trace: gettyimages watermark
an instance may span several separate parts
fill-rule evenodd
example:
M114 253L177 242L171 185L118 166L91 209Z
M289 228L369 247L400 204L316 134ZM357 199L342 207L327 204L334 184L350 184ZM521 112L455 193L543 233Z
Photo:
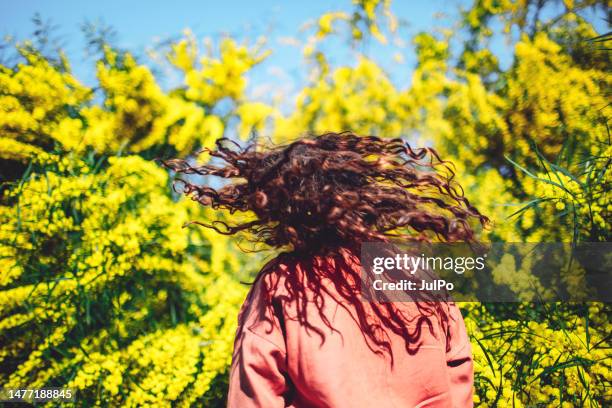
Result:
M362 245L361 256L362 273L361 292L365 300L386 302L393 301L449 301L514 302L548 302L569 301L586 302L591 301L612 302L612 242L574 244L568 243L492 243L474 246L464 243L406 243L402 244L366 243Z

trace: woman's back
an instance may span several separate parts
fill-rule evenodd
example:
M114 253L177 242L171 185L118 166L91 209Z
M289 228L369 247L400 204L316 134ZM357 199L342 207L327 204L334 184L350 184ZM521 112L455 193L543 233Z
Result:
M354 280L354 273L347 273L346 269L326 260L316 265L312 262L280 262L269 268L254 284L240 314L230 379L229 407L362 407L471 406L473 373L470 346L461 316L455 305L443 304L438 313L426 313L415 303L397 303L381 307L401 320L407 331L402 335L376 324L381 321L367 303L355 304L359 299L345 296L346 285L339 286L339 279L345 284ZM355 273L359 273L359 266L356 260L351 266ZM387 349L376 342L376 338L388 343ZM369 327L376 333L366 333Z

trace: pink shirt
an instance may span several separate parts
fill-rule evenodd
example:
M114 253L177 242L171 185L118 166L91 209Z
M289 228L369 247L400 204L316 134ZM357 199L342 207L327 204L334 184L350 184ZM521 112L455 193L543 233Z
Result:
M472 407L473 368L470 344L460 312L454 304L443 304L448 319L433 315L419 321L420 313L416 303L395 303L408 317L404 322L412 341L407 350L405 338L393 332L387 332L391 353L376 353L361 329L354 304L339 296L333 279L322 278L317 282L320 286L312 285L312 276L304 264L288 262L277 265L264 273L253 286L240 312L230 376L228 408L323 407ZM304 285L308 304L302 308L290 289L297 276ZM323 275L350 280L331 266ZM355 260L353 267L360 268Z

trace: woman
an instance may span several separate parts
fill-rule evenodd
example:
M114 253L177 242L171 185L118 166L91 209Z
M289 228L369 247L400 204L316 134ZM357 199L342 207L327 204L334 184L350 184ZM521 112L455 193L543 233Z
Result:
M400 139L387 140L372 136L360 137L351 133L330 133L295 142L285 146L262 149L254 145L242 149L225 139L218 141L216 149L208 152L222 164L194 167L183 161L172 161L167 164L179 173L217 176L244 180L217 189L184 181L185 193L205 206L255 214L252 221L231 226L219 221L208 226L228 235L244 231L268 245L285 251L267 264L258 275L240 312L231 368L228 407L374 407L471 406L473 379L471 350L461 314L454 304L442 302L365 302L360 296L359 247L363 242L424 241L475 241L470 220L487 221L463 196L461 188L453 182L450 167L431 149L413 149Z

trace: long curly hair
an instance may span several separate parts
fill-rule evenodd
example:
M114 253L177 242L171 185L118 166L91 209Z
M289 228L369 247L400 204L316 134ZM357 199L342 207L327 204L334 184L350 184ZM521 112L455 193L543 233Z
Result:
M288 247L294 251L317 252L337 245L354 246L366 241L383 241L393 239L428 241L434 239L451 242L476 240L469 220L476 220L483 224L488 221L464 196L461 186L455 181L451 163L445 161L431 148L414 149L402 139L387 139L344 132L305 138L286 145L266 148L251 144L243 148L225 138L217 140L215 149L204 149L213 157L221 160L221 165L208 164L196 166L184 160L167 160L164 164L181 175L217 176L226 179L239 179L243 182L228 184L216 189L208 185L197 185L183 178L177 181L183 185L183 192L202 205L234 212L252 212L256 219L234 226L218 220L210 224L198 222L223 234L233 235L241 231L249 232L251 237L277 248Z
M361 243L371 241L391 242L395 240L463 242L477 242L472 224L486 224L488 220L465 198L461 186L455 181L451 163L441 159L434 149L426 148L414 149L402 139L388 139L345 132L308 137L283 146L264 147L252 144L242 148L228 139L217 140L215 149L205 149L219 164L194 165L184 160L169 160L162 163L180 175L178 181L183 187L183 192L202 205L233 212L252 212L255 216L251 221L230 225L224 221L195 222L229 235L245 232L253 239L277 248L287 249L262 269L257 279L263 278L273 304L273 294L281 283L274 271L294 271L283 276L283 287L287 292L284 301L296 301L300 323L308 330L314 330L324 340L323 331L309 323L307 309L314 304L318 309L324 323L333 330L332 324L323 314L325 294L347 300L339 304L353 315L371 349L378 353L385 350L392 356L388 329L405 339L407 352L416 352L412 346L418 343L423 325L433 332L432 316L446 323L448 309L439 302L418 302L418 314L406 315L391 302L363 304L359 291L360 273L357 254ZM199 184L186 179L184 175L214 176L242 180L217 187ZM406 323L416 319L419 323L417 331L410 332ZM333 283L331 288L321 283L327 278Z

